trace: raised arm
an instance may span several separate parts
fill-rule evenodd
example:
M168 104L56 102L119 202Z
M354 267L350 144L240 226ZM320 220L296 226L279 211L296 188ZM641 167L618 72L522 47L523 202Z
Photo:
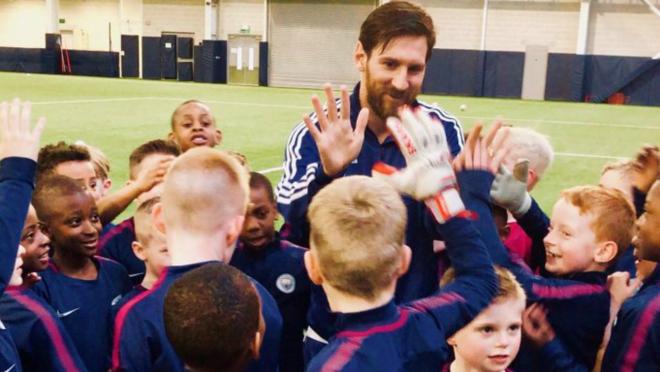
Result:
M0 105L0 251L0 295L4 290L11 280L23 225L29 206L34 185L34 179L39 143L46 119L40 118L34 130L30 129L31 107L29 102L22 103L16 98L11 104L3 101Z
M295 243L307 246L308 227L306 217L308 207L313 195L335 178L340 176L350 163L358 156L363 144L364 134L368 119L368 110L364 109L359 113L354 129L350 120L350 100L346 86L341 88L341 101L339 109L330 85L326 84L324 88L327 100L326 109L322 107L320 100L316 95L312 97L314 113L303 117L303 121L295 127L288 140L285 152L283 175L276 188L276 195L278 210L283 216L292 235L286 238Z

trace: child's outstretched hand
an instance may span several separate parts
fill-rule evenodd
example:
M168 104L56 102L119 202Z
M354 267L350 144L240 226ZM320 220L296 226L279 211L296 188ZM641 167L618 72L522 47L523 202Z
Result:
M510 211L513 215L522 215L526 213L531 206L531 198L527 190L527 186L529 163L528 159L519 159L514 166L513 173L509 171L506 167L500 165L491 188L490 194L492 199L495 204Z
M555 332L547 318L547 310L542 305L535 303L526 309L523 314L523 331L525 336L535 345L540 348L552 341L555 337Z
M645 145L637 154L633 163L633 186L644 193L647 193L653 184L660 176L660 151L657 146Z
M486 134L484 138L480 137L483 127L482 123L478 123L471 129L462 152L454 159L453 164L454 169L457 173L463 170L484 170L494 174L498 170L503 159L508 152L508 148L505 144L509 133L507 128L503 126L502 121L496 120Z
M39 149L39 144L45 124L45 120L43 117L39 119L34 129L31 130L30 120L31 118L31 104L28 102L21 103L19 99L14 99L11 103L5 102L0 103L0 159L11 157L21 157L31 159L36 161Z

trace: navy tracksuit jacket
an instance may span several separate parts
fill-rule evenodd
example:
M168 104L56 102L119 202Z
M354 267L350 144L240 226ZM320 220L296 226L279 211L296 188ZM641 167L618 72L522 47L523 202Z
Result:
M540 302L549 310L548 318L557 336L557 342L551 343L541 350L537 350L525 341L511 369L517 371L592 370L597 352L601 343L604 330L609 320L610 295L606 287L606 272L592 272L576 273L568 277L556 278L546 278L533 275L529 269L518 261L514 262L500 240L495 227L490 209L490 187L494 176L484 170L458 173L461 195L467 207L479 215L476 225L482 235L494 263L505 267L512 271L525 290L528 297L528 303ZM532 240L536 249L543 249L542 240L548 231L549 221L535 201L530 209L518 222Z
M99 255L113 260L121 264L127 271L133 285L137 285L141 283L144 277L146 270L144 262L135 255L132 249L132 242L136 240L134 220L132 216L115 226L105 234L100 237L98 251Z
M456 280L431 296L399 307L392 301L381 307L357 313L338 313L336 326L338 332L324 349L312 359L307 371L424 371L439 370L451 357L451 351L445 340L468 323L490 304L497 291L497 281L490 259L478 233L468 220L455 218L442 225L441 230L446 238L448 254L456 271Z
M28 158L10 157L0 160L0 258L0 294L4 293L14 271L15 262L23 226L28 210L34 186L34 178L36 167L36 162ZM18 372L22 371L19 355L11 335L4 324L0 320L0 370L9 372Z
M304 264L304 255L306 249L293 244L276 236L274 240L258 251L249 250L239 243L232 257L230 264L256 280L267 289L276 301L282 316L283 322L280 356L280 372L286 372L304 371L302 348L303 332L307 325L306 315L309 307L311 282L307 274Z
M163 306L167 291L174 281L186 273L203 265L207 262L181 266L171 266L164 269L159 279L151 289L136 296L122 307L116 315L115 322L112 358L112 370L132 372L163 371L173 372L184 371L184 365L175 352L166 335L163 317ZM282 325L282 319L274 299L258 282L253 281L262 301L262 313L267 326L260 352L260 360L250 363L249 371L278 371L280 337Z

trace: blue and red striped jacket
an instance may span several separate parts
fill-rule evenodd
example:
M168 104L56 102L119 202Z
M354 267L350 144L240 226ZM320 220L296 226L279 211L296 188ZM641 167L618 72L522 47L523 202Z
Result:
M130 217L112 228L106 233L100 237L98 248L98 255L111 259L121 264L127 271L133 285L137 285L141 283L145 275L146 270L144 262L135 255L132 248L132 242L136 240L134 218Z
M4 293L5 289L9 285L15 266L15 262L23 226L30 202L34 185L34 177L37 163L31 159L15 157L0 159L0 259L0 294ZM19 372L22 370L19 355L10 333L0 320L0 370L5 371Z
M497 291L497 281L490 259L478 233L469 221L455 217L442 226L441 230L446 238L448 254L456 271L456 280L431 296L402 306L397 306L393 300L381 307L357 313L338 313L336 323L337 333L323 350L312 359L307 371L398 371L402 370L419 371L438 369L451 358L451 351L445 340L468 323L491 302Z
M42 371L83 372L87 370L74 344L65 328L50 306L28 289L16 287L7 290L0 299L0 317L10 332L15 343L20 356L23 369L27 371Z
M479 215L476 225L480 231L494 263L507 268L512 271L525 290L528 298L528 302L540 302L548 309L548 319L561 343L566 348L566 352L575 359L575 364L587 370L592 370L605 328L609 320L610 296L606 286L607 276L605 272L591 272L575 273L566 277L548 278L534 275L525 264L512 258L501 242L492 218L490 207L490 188L494 175L484 171L467 171L458 174L461 195L467 207ZM549 220L534 200L530 209L518 222L532 240L536 249L542 246L542 241L548 230ZM527 342L523 342L519 353L512 367L515 371L535 371L556 370L556 366L542 362L549 359L541 354L544 350L537 350Z
M184 371L184 365L167 339L163 317L163 306L167 291L174 281L186 273L203 265L207 262L179 266L170 266L163 270L159 279L150 290L142 292L127 302L118 312L115 319L112 358L112 371L128 371L132 372L163 371L173 372ZM253 280L255 286L261 299L262 312L266 325L266 330L260 351L260 359L249 364L248 371L278 371L280 338L282 323L282 319L276 304L274 300L263 286Z
M616 322L612 330L612 334L603 361L602 372L619 371L623 372L642 371L660 371L660 264L649 277L637 294L625 302L617 315Z

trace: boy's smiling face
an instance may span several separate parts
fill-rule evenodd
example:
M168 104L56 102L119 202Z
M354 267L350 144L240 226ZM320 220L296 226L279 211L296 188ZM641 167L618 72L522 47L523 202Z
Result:
M91 257L96 254L99 234L102 228L96 205L93 198L90 194L78 192L70 195L63 195L58 197L51 201L49 207L50 213L46 222L53 246L57 249L64 249L67 253L79 256L86 256Z
M636 222L636 231L632 243L636 250L637 257L643 259L658 262L660 261L660 182L657 180L648 193L644 207L645 211Z
M546 270L556 275L565 275L580 272L601 270L595 260L595 253L598 244L592 226L592 214L581 214L579 209L561 197L554 206L549 232L544 239L544 243L546 251Z
M183 153L191 148L201 146L214 147L220 143L222 137L221 133L216 127L215 120L207 106L199 102L190 102L178 108L173 118L172 131L170 134L170 139L177 143Z

